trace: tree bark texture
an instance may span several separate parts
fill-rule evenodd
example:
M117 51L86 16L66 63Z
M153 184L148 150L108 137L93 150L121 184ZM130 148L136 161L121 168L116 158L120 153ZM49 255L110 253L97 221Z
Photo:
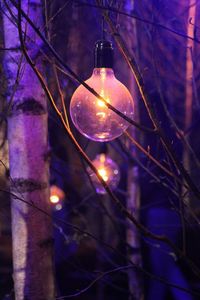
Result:
M5 61L5 66L8 78L8 99L10 106L8 121L8 133L10 174L11 192L18 196L12 198L12 229L13 251L14 283L16 300L45 300L55 299L54 290L53 265L52 256L52 243L51 218L32 206L36 206L50 214L49 199L49 166L47 156L48 151L47 130L47 115L46 98L38 80L33 72L23 57L20 50L20 44L16 22L5 7L4 21L5 47L17 49L16 50L6 52ZM30 55L41 66L40 54L38 50L41 46L38 41L31 28L23 21L23 30L26 36L26 45ZM22 1L22 6L25 11L28 11L29 15L39 28L42 24L42 9L40 0L29 1L29 8L28 1ZM4 1L8 4L9 9L17 16L17 12L8 1Z
M184 127L184 131L187 132L192 125L193 113L193 108L194 106L193 101L194 73L194 65L193 67L194 61L193 62L194 54L194 42L195 41L187 39L186 50L186 61L185 84L185 114ZM193 5L193 1L191 0L189 1L188 12L188 19L187 26L186 31L187 29L187 35L192 36L190 37L195 37L195 29L196 9L196 5ZM185 148L183 152L183 163L187 171L191 174L191 161L190 152ZM187 194L186 198L185 196L185 200L190 206L191 202L191 195ZM189 143L191 138L190 135L186 135L186 138ZM183 189L183 194L186 192L184 188ZM191 19L192 25L190 22Z
M138 39L138 48L141 49L139 57L139 63L141 72L143 76L150 100L154 107L157 114L162 121L161 125L171 140L171 143L176 143L177 156L182 157L183 164L197 186L199 187L199 172L197 166L199 167L198 155L199 151L199 143L195 143L198 136L198 129L199 124L197 120L199 113L199 98L198 96L200 88L199 73L199 44L191 40L157 26L153 26L145 23L137 21ZM152 20L157 24L161 24L178 32L197 39L197 28L199 28L199 24L200 4L193 1L167 1L163 0L153 3L145 0L141 2L136 0L136 13L141 17L147 20ZM191 156L192 151L188 151L189 148L183 143L179 133L177 131L177 127L196 155L195 159L193 153ZM144 112L142 104L140 107L140 113L144 123L147 123L149 119ZM199 203L194 196L190 195L190 203L193 207ZM153 150L155 142L152 138L145 141Z
M127 210L131 212L139 222L140 196L140 190L138 180L138 167L130 164L128 168L127 181L127 187L128 195L126 201ZM142 266L142 261L140 245L140 240L137 229L132 223L127 220L126 240L128 245L127 253L128 259L138 266ZM137 52L138 52L136 39L137 37L136 24L134 20L130 18L121 17L119 20L120 24L120 32L122 36L126 37L126 41L128 45L132 52L132 55L137 56ZM128 271L129 300L139 300L143 299L143 290L141 274L137 270L133 268ZM134 112L135 116L134 119L138 120L137 104L137 100L138 94L137 87L132 75L128 68L127 70L125 61L119 57L118 62L118 68L125 71L122 76L121 80L126 82L126 85L130 91L134 100ZM128 12L131 14L134 9L135 1L133 0L129 1L125 0L123 2L123 10ZM137 152L134 146L128 145L130 153L133 157L137 156ZM133 137L136 137L136 132L134 127L130 127L129 132Z

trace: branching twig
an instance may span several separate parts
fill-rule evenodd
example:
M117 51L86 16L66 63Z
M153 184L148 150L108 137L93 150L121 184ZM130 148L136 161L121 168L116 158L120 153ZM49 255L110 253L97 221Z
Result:
M146 132L152 133L156 133L156 129L148 128L144 126L139 124L135 121L131 119L120 111L118 110L109 103L91 87L76 74L63 60L54 49L48 42L44 36L31 20L23 10L21 10L22 16L27 20L30 25L38 35L40 38L48 48L49 50L56 59L60 65L66 69L69 74L81 84L96 97L102 101L104 102L108 109L112 110L114 112L129 123L139 129ZM17 4L15 0L10 0L13 5L17 8ZM3 0L6 1L8 0Z
M84 2L82 1L76 0L77 4L78 5L82 6L86 6L95 8L99 9L103 11L107 11L112 12L126 16L132 18L136 20L162 29L184 38L192 40L197 43L199 44L200 42L200 40L196 38L185 34L177 31L162 24L145 19L135 14L135 15L127 13L128 12L122 11L120 10L108 5L106 6L100 5L102 4L97 5L89 3ZM191 21L190 23L192 24Z
M73 294L59 297L55 298L58 300L61 300L69 298L77 297L89 290L93 285L104 277L110 275L133 268L133 266L132 265L129 265L125 266L121 266L111 270L104 272L95 278L87 287L82 289L78 292ZM144 270L143 271L145 272L143 272L147 277L147 275L151 277L151 279L157 280L164 284L165 284L173 288L176 288L186 293L187 293L199 296L200 294L196 292L194 292L184 288L172 283L166 282L166 280L165 279L160 277L158 280L158 277L151 274L148 271ZM141 271L141 268L139 268L139 271Z
M120 210L123 215L131 221L144 236L163 242L169 245L173 250L179 258L183 258L190 266L195 274L200 278L200 271L192 261L183 254L181 250L177 248L175 244L165 236L161 235L160 236L155 234L150 231L144 226L138 222L135 218L126 208L120 201L113 193L98 172L87 155L82 149L67 126L63 117L62 113L58 110L49 90L46 85L41 74L36 67L34 62L31 59L28 53L24 44L23 35L21 25L22 10L21 9L20 0L17 7L18 9L18 28L20 40L23 52L28 63L34 72L41 84L43 89L54 108L60 119L65 129L68 136L78 152L83 158L95 174L102 185L115 204Z
M117 29L114 25L107 12L103 12L104 16L107 23L110 29L111 34L115 40L119 49L132 72L135 78L138 88L147 111L150 118L154 127L162 142L164 147L165 148L174 164L177 168L184 179L188 186L196 197L198 199L200 199L200 192L198 188L193 181L191 177L185 169L181 162L178 158L168 138L165 134L155 113L152 105L148 98L148 95L144 83L143 79L136 61L133 55L130 55L128 48L125 42ZM96 1L99 3L99 0Z
M119 270L117 271L122 271L123 269L130 268L135 268L139 271L143 273L145 275L155 280L157 280L167 285L178 289L190 294L200 296L200 292L196 291L192 291L184 288L180 286L170 283L165 279L152 274L144 269L142 267L135 264L131 261L129 261L130 265L116 268L114 270L110 270L106 272L104 272L102 277L111 273L116 272L118 268ZM109 244L105 243L105 242L100 240L92 234L84 230L73 224L69 223L62 219L56 217L56 221L64 224L72 228L80 233L93 239L102 244L106 247L115 252L122 257L124 257L124 255L119 252ZM13 199L15 199L21 201L26 204L36 209L48 217L52 218L52 215L48 212L34 204L33 202L29 202L19 197L16 194L6 190L1 189L1 191L6 193L13 197ZM94 283L93 281L93 285L97 280L96 278ZM57 229L60 226L56 225ZM56 298L57 300L63 298ZM100 277L98 280L101 279Z

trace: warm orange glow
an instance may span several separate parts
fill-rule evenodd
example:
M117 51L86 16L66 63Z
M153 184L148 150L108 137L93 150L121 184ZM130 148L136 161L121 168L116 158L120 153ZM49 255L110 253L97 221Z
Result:
M103 88L100 92L100 96L104 98L106 101L107 102L109 103L110 102L108 98L107 99L106 94ZM99 99L97 101L97 105L100 107L106 107L106 104L103 100Z
M57 186L56 185L52 185L50 188L50 201L52 204L56 204L63 200L65 198L65 194L64 191Z
M107 171L103 168L99 169L98 170L99 175L103 178L104 181L108 181Z
M105 102L99 99L97 99L96 104L98 108L99 106L99 110L96 114L97 117L99 117L99 121L101 121L102 120L103 122L106 117L108 112L108 109ZM101 90L100 94L104 99L105 97L105 95L104 90ZM107 102L107 99L106 100ZM109 103L109 100L108 101Z
M101 154L100 154L99 158L101 163L104 164L106 159L106 155L103 153Z
M98 106L101 107L105 107L106 106L104 102L102 100L98 100L97 103Z
M79 131L88 138L89 138L95 141L110 141L118 137L126 130L129 125L127 121L106 106L110 104L123 114L132 119L134 110L133 100L129 92L123 84L116 79L113 70L109 68L95 68L91 77L85 82L91 87L104 99L100 99L94 95L82 85L79 86L74 93L70 105L70 113L74 124Z
M106 117L106 113L104 112L100 112L96 113L96 117L97 116L104 118Z
M104 187L100 181L99 180L99 176L100 176L112 190L116 189L120 179L120 172L119 168L115 162L106 154L104 153L100 153L102 154L97 155L93 161L92 161L94 165L97 170L99 175L98 177L96 176L92 170L88 166L87 170L90 176L95 188L97 193L101 194L105 194L106 192Z
M51 195L50 198L50 202L54 204L58 203L60 200L58 196L56 195Z

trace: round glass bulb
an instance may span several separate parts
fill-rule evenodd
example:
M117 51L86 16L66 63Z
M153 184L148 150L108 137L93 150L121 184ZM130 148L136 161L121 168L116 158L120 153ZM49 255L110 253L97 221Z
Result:
M96 97L81 84L75 91L72 97L70 105L70 114L73 122L78 131L91 140L103 142L112 140L118 137L126 130L129 125L129 123L110 109L109 110L104 102ZM110 68L95 68L91 77L85 82L91 87L109 103L114 107L125 115L132 119L133 118L134 106L132 97L128 90L121 82L117 80L112 69Z
M112 190L114 190L117 186L119 182L120 178L120 171L117 165L111 158L104 154L101 154L96 156L96 158L92 161L94 165L98 171L99 174ZM106 192L104 188L93 171L88 166L88 172L95 187L97 193L101 194L105 194Z

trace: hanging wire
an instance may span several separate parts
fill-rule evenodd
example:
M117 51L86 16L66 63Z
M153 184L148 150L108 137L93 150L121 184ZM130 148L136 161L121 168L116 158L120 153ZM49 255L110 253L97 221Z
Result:
M101 35L103 41L104 39L105 41L105 19L103 15L102 17L102 37Z
M101 27L102 31L102 37L101 35L102 40L105 40L105 18L103 14L102 16L102 29ZM105 6L105 0L102 0L102 6Z
M100 153L107 154L108 152L108 146L106 142L103 142L100 148Z

